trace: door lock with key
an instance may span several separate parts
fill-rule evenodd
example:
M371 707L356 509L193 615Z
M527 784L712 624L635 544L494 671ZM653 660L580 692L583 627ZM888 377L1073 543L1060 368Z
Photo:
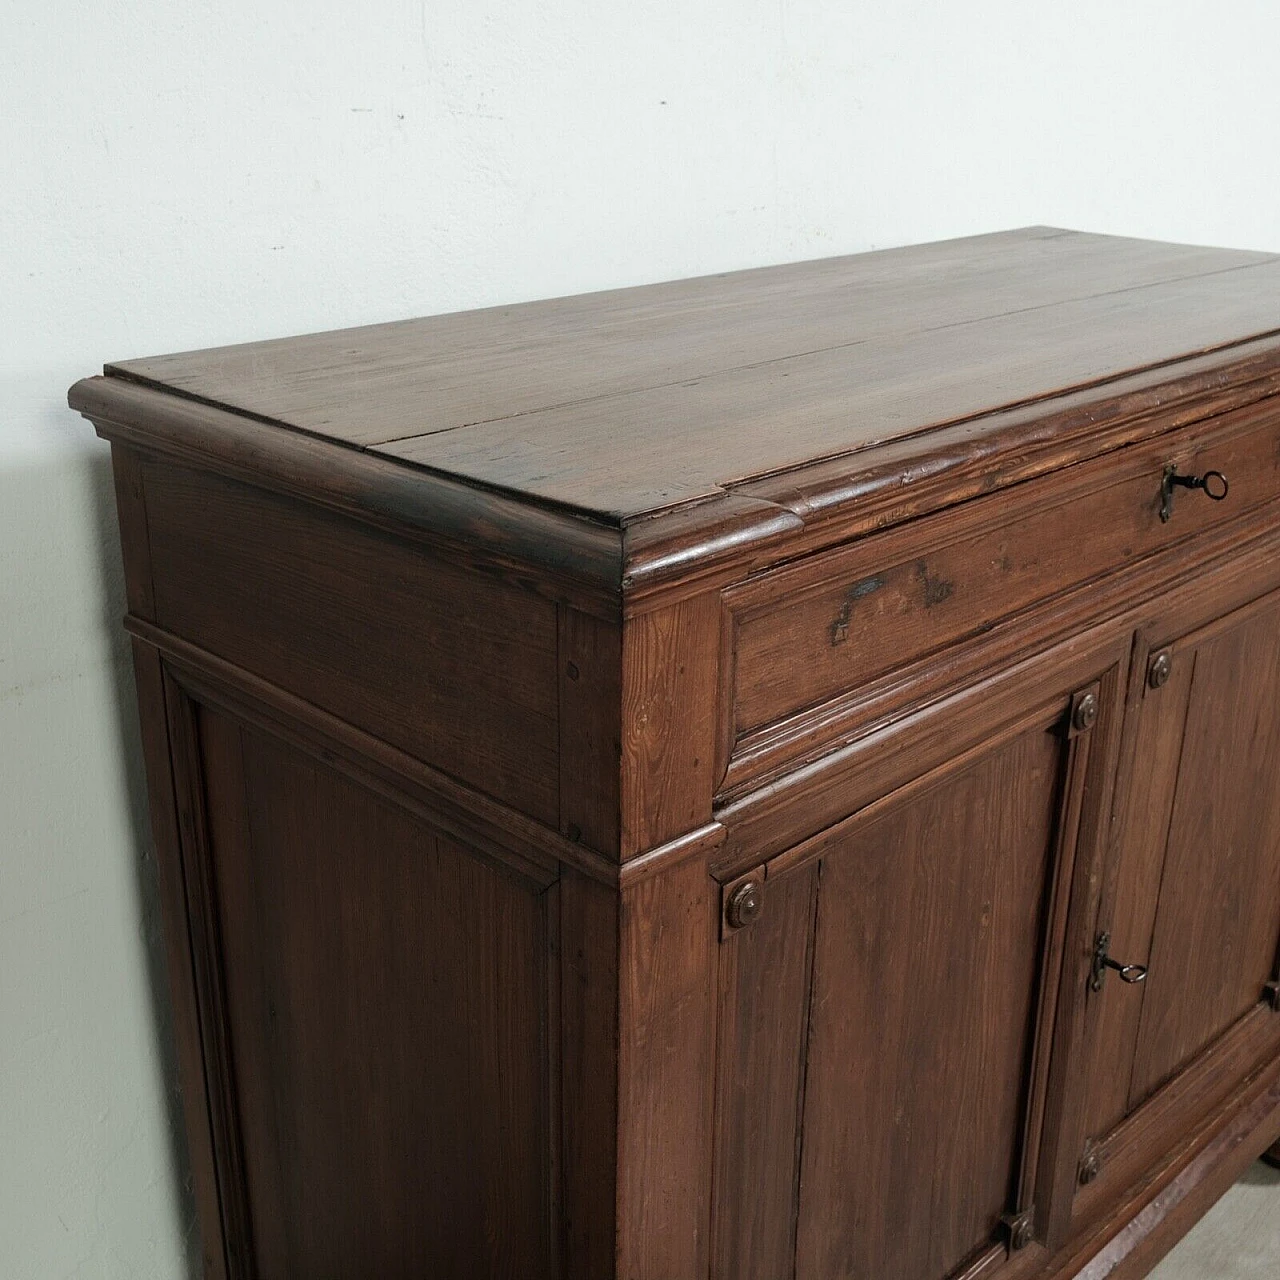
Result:
M1118 972L1122 981L1128 984L1137 984L1145 981L1148 973L1147 966L1140 964L1122 964L1109 957L1110 935L1107 931L1099 934L1095 944L1091 973L1090 989L1096 992L1101 990L1107 969L1113 969Z
M1176 464L1171 464L1165 467L1162 480L1160 518L1165 524L1171 520L1173 512L1173 490L1178 487L1201 491L1213 501L1222 501L1228 496L1229 483L1222 471L1210 470L1201 475L1178 475Z

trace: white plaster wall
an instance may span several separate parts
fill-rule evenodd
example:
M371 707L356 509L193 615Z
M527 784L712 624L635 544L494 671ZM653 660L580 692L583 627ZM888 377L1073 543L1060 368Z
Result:
M314 0L290 5L269 0L0 0L0 1276L171 1278L187 1273L192 1231L176 1117L129 676L117 621L123 609L104 450L63 402L66 385L105 360L1038 223L1280 251L1280 7L1273 0L936 3L923 0L546 0Z

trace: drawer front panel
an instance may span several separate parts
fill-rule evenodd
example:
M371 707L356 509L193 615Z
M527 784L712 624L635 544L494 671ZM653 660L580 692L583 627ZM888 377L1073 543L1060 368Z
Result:
M1186 430L1148 446L1093 461L761 576L725 594L733 675L727 721L729 759L802 715L957 642L980 634L1022 610L1222 524L1280 494L1280 411L1271 404ZM1176 462L1180 474L1220 470L1230 478L1230 493L1221 503L1182 488L1175 491L1171 520L1161 521L1161 483L1165 464Z

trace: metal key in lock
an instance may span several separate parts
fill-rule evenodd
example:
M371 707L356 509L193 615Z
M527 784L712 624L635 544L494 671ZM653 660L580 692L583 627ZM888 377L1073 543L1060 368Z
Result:
M1096 992L1101 990L1107 969L1113 969L1118 972L1122 981L1128 984L1137 984L1145 981L1148 974L1147 966L1140 964L1123 964L1109 957L1110 935L1108 931L1098 935L1095 945L1091 974L1090 989Z
M1173 512L1173 492L1176 487L1203 491L1212 501L1222 501L1228 496L1229 484L1226 476L1220 471L1210 470L1201 475L1178 475L1176 463L1165 466L1162 480L1160 518L1165 524L1171 520Z

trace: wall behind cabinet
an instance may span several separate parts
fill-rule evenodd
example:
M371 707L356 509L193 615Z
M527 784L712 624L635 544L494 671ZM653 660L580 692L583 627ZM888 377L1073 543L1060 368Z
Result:
M189 1270L189 1216L174 1122L164 993L158 975L147 852L104 451L63 402L67 384L110 359L900 244L1033 222L1280 251L1280 179L1267 158L1280 128L1273 62L1280 12L1265 0L1225 0L1207 12L1189 1L1053 6L739 0L644 0L626 5L408 0L314 3L8 0L0 45L0 797L0 1201L0 1239L6 1276L170 1278Z

